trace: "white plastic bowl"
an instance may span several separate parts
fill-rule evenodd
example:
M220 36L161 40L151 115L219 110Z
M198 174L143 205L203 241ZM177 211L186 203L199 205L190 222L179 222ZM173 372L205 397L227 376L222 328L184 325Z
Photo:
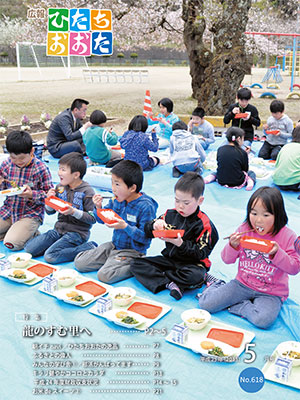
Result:
M135 290L129 287L114 287L110 292L110 296L112 300L116 305L121 306L125 306L129 305L132 301L136 294ZM127 296L123 298L117 296Z
M292 341L285 341L287 342L283 342L278 345L277 350L278 355L282 358L285 358L292 361L294 367L299 366L300 366L300 358L295 359L295 358L289 356L288 353L288 352L292 351L296 352L300 354L300 342Z
M29 253L17 253L10 255L8 258L8 260L11 264L11 268L25 268L28 264L32 257L33 256Z
M181 315L181 317L183 321L188 328L192 330L200 330L204 328L210 320L211 319L211 315L208 311L201 309L189 309L184 311ZM192 321L193 318L203 320L202 322Z
M63 269L54 273L54 274L58 281L58 284L63 287L67 287L72 285L75 281L78 274L78 272L72 269Z

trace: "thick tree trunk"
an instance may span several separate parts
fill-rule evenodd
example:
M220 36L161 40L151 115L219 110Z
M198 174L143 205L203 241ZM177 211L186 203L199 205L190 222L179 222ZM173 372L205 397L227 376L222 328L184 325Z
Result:
M190 74L192 77L192 83L193 97L197 99L197 94L203 83L205 78L204 76L205 70L209 65L212 59L212 53L205 46L203 42L203 35L206 27L206 23L203 14L203 1L195 0L188 0L190 1L183 0L183 12L182 16L184 21L184 42L189 56L190 66Z
M208 115L222 115L227 109L230 104L234 102L237 91L243 79L245 74L250 72L250 64L245 53L244 40L243 34L246 29L246 25L248 20L248 13L251 6L251 0L221 0L215 1L222 10L222 14L211 29L214 35L214 51L213 55L205 46L203 42L203 35L206 25L203 12L204 0L183 0L184 40L188 53L190 61L190 73L192 77L192 95L205 110Z

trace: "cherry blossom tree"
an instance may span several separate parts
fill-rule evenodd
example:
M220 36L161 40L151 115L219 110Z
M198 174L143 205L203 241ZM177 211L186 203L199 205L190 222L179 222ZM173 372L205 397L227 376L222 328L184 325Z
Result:
M192 95L206 110L210 114L221 114L234 99L235 94L245 74L249 72L252 61L251 54L278 54L289 43L287 39L279 39L271 36L267 37L245 36L244 31L297 32L297 20L298 0L179 0L112 0L27 0L26 4L30 7L43 8L107 8L112 10L114 18L114 32L115 44L120 51L129 49L133 50L137 47L166 46L187 52L190 62L190 72L192 79ZM18 41L23 36L26 41L45 43L47 26L46 20L27 20L24 26L26 30L20 30ZM1 42L1 21L0 23L0 44Z
M282 20L274 8L268 8L268 20L262 16L263 12L254 4L251 11L252 0L216 0L208 2L201 0L183 0L184 40L190 60L190 72L192 79L193 96L209 115L219 115L224 113L230 104L234 101L236 93L246 73L250 73L252 59L246 54L246 39L249 43L251 38L247 39L244 33L249 28L253 31L277 31L281 28L289 32L296 19ZM274 48L274 43L270 38L254 37L254 49L259 47L269 54L270 47ZM208 30L213 36L213 48L205 41L205 34ZM261 16L258 21L257 15ZM277 23L280 18L281 24ZM290 2L295 5L294 1Z

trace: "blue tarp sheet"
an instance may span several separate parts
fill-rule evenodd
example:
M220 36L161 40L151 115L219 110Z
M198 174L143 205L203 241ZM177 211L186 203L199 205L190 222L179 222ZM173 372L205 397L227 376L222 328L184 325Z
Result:
M118 283L113 286L129 286L135 289L138 295L170 305L173 309L154 325L148 333L123 329L88 312L89 307L81 308L64 303L39 291L39 284L32 286L20 285L2 278L0 279L1 295L1 374L0 400L45 398L50 399L130 399L145 400L157 398L179 400L234 398L240 400L254 397L258 399L295 399L299 394L299 390L267 381L261 390L253 394L243 391L239 384L239 375L245 368L252 367L261 369L278 344L288 340L300 340L300 275L290 277L290 296L283 306L279 317L269 330L257 329L247 321L223 311L211 316L217 321L224 322L255 333L255 361L250 364L243 362L250 356L243 353L237 363L202 362L198 354L165 341L165 328L169 333L174 323L181 323L180 315L186 309L198 307L196 297L197 290L186 292L180 301L173 300L166 290L154 296L133 278ZM235 277L237 265L226 265L221 261L220 253L225 243L223 238L233 232L245 217L246 205L251 194L244 189L236 190L221 187L216 182L206 186L202 208L214 222L219 232L220 239L211 256L212 266L211 271L215 276L228 280ZM100 386L39 385L43 390L51 389L53 393L41 395L34 394L35 379L42 379L49 383L49 379L98 378L89 376L54 376L60 371L83 370L83 361L101 362L134 361L141 365L128 367L85 368L86 372L105 370L105 376L100 376ZM143 190L159 202L159 214L175 204L173 190L176 179L171 176L172 164L167 164L145 174ZM55 358L42 358L41 353L63 352L70 352L72 357L68 360L79 363L72 368L38 368L36 362L54 362ZM291 229L299 233L299 200L294 192L283 193ZM74 344L115 343L119 345L119 351L97 350L74 350ZM48 330L42 335L42 328L79 326L83 331L77 336L72 336L70 332L64 338L55 333L51 337ZM92 228L91 240L101 243L111 240L111 231L106 227L98 224ZM164 244L158 239L154 239L147 255L156 255L162 250ZM22 331L27 324L37 328L35 337L22 337ZM46 216L41 232L51 229L55 221L55 216ZM55 182L57 180L57 161L49 157L49 165ZM272 179L257 180L257 186L272 185ZM1 243L0 252L11 254ZM60 268L73 267L72 263L65 263ZM54 345L63 345L62 350L54 350ZM96 279L96 272L84 275ZM43 317L41 322L36 320L37 314ZM216 149L221 139L211 149ZM84 329L91 331L91 337ZM255 144L256 151L260 144Z

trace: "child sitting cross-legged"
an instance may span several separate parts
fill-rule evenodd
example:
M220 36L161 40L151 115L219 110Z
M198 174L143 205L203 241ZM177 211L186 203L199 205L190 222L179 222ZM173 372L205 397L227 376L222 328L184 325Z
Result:
M86 272L98 270L98 277L101 282L113 283L125 279L131 276L130 267L130 261L136 258L143 257L150 246L151 239L146 237L144 231L144 224L155 216L157 205L156 201L141 191L143 182L143 171L140 165L130 160L123 160L111 169L112 176L112 190L115 197L103 208L113 210L120 218L116 222L109 224L105 223L108 228L113 229L113 234L112 241L104 243L94 249L79 253L75 259L75 267L82 272ZM95 205L94 213L98 222L103 223L97 214L97 209L102 209L102 197L99 193L92 198Z
M197 135L198 139L204 150L208 149L209 145L215 142L214 131L214 127L209 121L205 120L205 110L201 107L196 107L192 113L191 119L188 124L188 129L193 135Z
M199 307L213 313L226 309L231 313L246 319L256 326L263 329L269 328L276 319L284 302L289 296L289 276L294 275L300 272L299 242L296 233L287 227L288 218L285 209L282 195L277 188L264 186L258 189L253 193L248 202L246 219L230 237L221 254L223 261L227 264L234 264L238 259L238 270L236 278L227 283L221 280L215 281L199 295ZM243 247L241 241L246 232L251 243L269 241L272 246L264 251ZM212 276L209 281L213 281Z
M175 122L172 128L173 132L170 141L170 153L173 164L173 168L172 173L173 177L178 177L188 171L194 171L200 174L203 172L202 163L206 159L206 154L201 144L197 137L190 132L188 132L188 128L184 121L179 121Z
M113 128L107 129L104 126L107 120L106 115L102 111L98 110L94 110L90 116L90 122L93 124L83 133L83 142L86 147L86 154L90 159L93 164L105 164L110 163L106 166L112 166L120 160L121 160L121 156L120 152L110 149L106 146L108 145L112 146L117 144L118 140L117 134L111 129Z
M177 115L173 113L173 101L168 98L162 98L158 103L160 110L160 112L154 119L152 111L147 114L148 118L148 126L155 125L153 127L156 131L159 137L159 147L160 149L168 147L171 134L172 134L172 125L176 122L180 120Z
M206 184L217 180L220 185L237 189L244 187L249 191L253 189L256 181L256 176L254 172L249 169L248 155L242 147L244 142L244 137L245 133L241 128L232 127L227 130L226 137L228 142L229 143L218 148L217 155L217 172L209 175L204 178Z
M268 159L276 160L279 152L286 143L290 140L292 136L293 126L293 121L284 113L285 107L283 102L279 100L273 100L270 105L270 110L272 115L268 118L267 123L263 125L264 132L266 136L266 139L257 156L267 160ZM274 131L271 133L267 132Z
M216 228L207 215L200 210L200 206L204 199L203 195L204 187L204 183L203 178L194 172L186 172L178 181L175 186L175 208L167 210L165 214L156 219L149 221L145 226L145 230L147 238L153 238L153 230L164 230L169 224L175 229L184 229L184 234L182 237L178 234L177 238L161 238L166 242L166 246L161 255L152 257L144 257L133 260L131 264L131 272L137 279L140 282L153 293L157 293L167 288L170 290L170 295L177 300L181 299L185 289L189 289L201 286L204 282L206 274L210 267L211 263L208 258L218 240L218 234Z
M130 122L127 130L120 139L121 148L125 149L125 155L124 159L133 161L141 165L144 171L148 171L152 169L159 164L159 158L154 156L149 156L148 151L156 152L159 146L158 141L155 130L150 133L145 133L148 127L148 123L146 117L142 115L136 115Z
M60 180L60 184L54 189L50 189L47 196L55 196L72 204L68 206L66 210L59 211L58 218L54 228L28 241L25 246L25 250L30 253L35 257L43 255L46 261L53 264L64 262L73 261L76 255L81 251L91 249L97 246L95 242L87 242L90 235L90 231L91 227L96 221L92 214L93 206L92 198L94 191L88 183L83 181L82 179L86 172L86 163L82 154L74 152L61 156L59 163L59 169L58 173ZM54 214L56 210L46 205L46 210L47 214Z
M0 189L23 188L23 191L17 195L6 197L3 204L0 209L0 238L6 247L13 251L17 251L23 249L25 243L31 238L36 235L41 224L43 223L45 206L44 199L52 186L51 175L46 165L34 155L34 148L32 144L32 138L28 132L14 131L9 133L6 139L6 145L9 156L0 166Z

